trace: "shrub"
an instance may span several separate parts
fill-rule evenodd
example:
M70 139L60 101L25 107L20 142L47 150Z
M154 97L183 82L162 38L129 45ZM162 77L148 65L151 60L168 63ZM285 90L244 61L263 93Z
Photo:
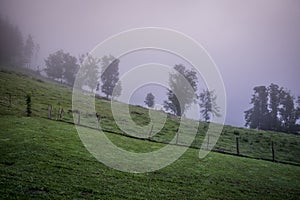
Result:
M28 93L26 96L26 112L28 117L30 117L32 113L31 110L31 97Z
M240 134L238 130L234 130L233 134L234 132L234 135L240 136L238 135Z

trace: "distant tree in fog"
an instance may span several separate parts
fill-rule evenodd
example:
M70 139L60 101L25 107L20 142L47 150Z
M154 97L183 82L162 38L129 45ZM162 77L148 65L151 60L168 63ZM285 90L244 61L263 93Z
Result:
M8 20L9 19L2 19L0 16L0 64L10 65L17 66L22 66L24 62L23 55L23 47L24 49L23 37L18 27L11 24Z
M153 108L155 104L155 97L152 93L148 93L146 96L144 103L148 106L148 107Z
M210 91L207 89L208 90L203 90L202 94L201 92L200 94L198 98L199 98L200 112L202 115L204 119L204 120L208 122L211 118L213 116L220 116L219 112L219 108L217 105L216 101L217 97L214 93L214 91Z
M27 68L30 68L31 61L32 59L33 53L35 46L33 39L31 35L28 35L24 48L24 54L23 52L24 59L24 63Z
M120 83L119 80L119 66L120 60L110 55L111 56L104 56L101 60L102 69L101 74L101 79L102 83L101 90L106 96L108 98L112 96L113 94L114 88L115 90L115 91L114 95L119 96L121 93L122 88Z
M168 99L164 102L164 108L168 111L170 111L177 116L182 116L189 107L196 99L194 99L196 90L197 90L197 78L196 73L195 71L186 69L185 66L181 65L175 65L174 68L176 71L176 73L171 73L169 76L169 84L171 89L167 90L167 95ZM189 87L185 84L185 80L188 81L188 82L191 87ZM180 102L176 96L177 95L179 95L181 101L181 105L180 106Z
M72 56L68 53L66 53L62 50L61 50L49 55L45 60L46 67L45 71L50 78L56 79L60 80L60 83L65 82L70 85L73 85L75 78L75 76L79 68L76 57Z
M91 90L91 92L94 92L95 88L97 88L97 86L99 90L99 81L98 83L99 77L99 65L101 61L100 59L96 58L91 55L87 53L80 56L79 60L81 65L81 77L82 83L80 84L88 86Z

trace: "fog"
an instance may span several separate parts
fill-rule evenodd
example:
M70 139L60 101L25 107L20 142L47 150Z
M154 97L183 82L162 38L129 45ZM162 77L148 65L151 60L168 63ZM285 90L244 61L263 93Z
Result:
M193 38L204 46L220 70L224 82L227 95L227 111L226 124L237 126L244 126L244 111L248 109L253 87L259 85L267 85L274 83L291 90L292 94L296 96L300 96L300 22L300 1L292 0L262 0L242 1L238 0L208 1L193 0L184 2L171 0L165 1L115 1L95 1L64 0L60 1L40 0L1 0L0 9L2 17L8 17L12 23L18 25L24 35L31 34L34 40L41 47L38 59L33 67L45 65L43 61L49 54L61 49L77 56L82 53L89 52L98 44L110 36L129 29L144 27L162 27L177 30ZM130 56L121 60L120 70L123 74L130 66L149 61L145 53L143 56ZM180 61L167 56L157 56L158 60L172 66ZM135 104L141 104L141 96L135 94L131 101ZM161 92L157 94L161 99L165 98Z

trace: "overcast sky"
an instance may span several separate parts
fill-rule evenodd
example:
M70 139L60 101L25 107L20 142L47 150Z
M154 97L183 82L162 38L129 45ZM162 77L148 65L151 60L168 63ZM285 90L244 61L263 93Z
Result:
M40 56L40 62L50 53L62 49L76 56L81 53L88 52L103 40L112 35L128 29L144 27L163 27L177 30L193 38L203 45L217 65L223 78L227 95L227 111L226 124L238 126L244 126L244 111L248 109L253 87L259 85L267 85L275 83L291 90L293 95L300 96L300 1L296 0L211 0L204 1L198 0L181 1L177 0L157 0L147 1L137 0L133 1L111 0L107 1L95 0L61 0L57 1L51 0L1 0L0 11L2 16L7 16L11 22L19 26L23 34L32 34L35 41L41 45Z

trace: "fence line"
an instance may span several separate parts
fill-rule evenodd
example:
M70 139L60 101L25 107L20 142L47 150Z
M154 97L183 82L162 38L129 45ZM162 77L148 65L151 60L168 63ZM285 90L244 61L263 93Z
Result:
M80 123L80 111L71 111L72 113L76 113L78 118L77 119L77 125L73 122L65 121L63 119L62 113L64 112L63 108L60 108L58 112L58 120L62 122L80 126L96 130L99 130L100 128L105 132L116 134L124 136L131 138L142 140L147 140L153 142L164 144L168 144L173 145L187 147L194 149L200 149L200 147L190 146L183 144L179 144L179 130L177 129L175 137L176 137L176 142L172 144L164 141L159 141L152 138L153 124L151 127L148 138L142 138L135 136L129 135L123 132L119 132L101 128L100 126L101 118L100 120L100 116L97 112L95 116L97 119L97 128L81 124ZM252 156L246 155L240 153L240 142L239 137L236 137L236 153L234 153L227 151L215 149L210 150L214 152L225 154L242 157L262 160L275 162L284 164L288 164L298 166L300 166L300 163L296 162L292 162L280 160L275 160L275 145L273 140L271 143L271 147L272 157L271 159L265 158L260 158ZM52 105L48 105L48 119L52 120L52 113L53 109ZM207 149L209 149L210 141L210 136L208 133L207 138Z

